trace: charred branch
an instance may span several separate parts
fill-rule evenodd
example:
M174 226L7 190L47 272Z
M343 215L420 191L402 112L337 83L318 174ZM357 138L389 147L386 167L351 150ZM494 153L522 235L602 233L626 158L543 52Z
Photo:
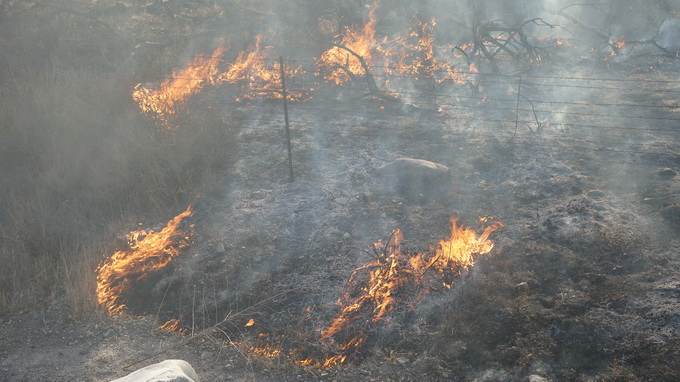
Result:
M323 40L312 37L312 33L307 29L307 34L312 41L318 42L324 44L331 45L344 50L353 56L359 61L364 72L363 76L367 84L368 89L371 94L376 93L382 93L378 88L374 78L370 71L368 66L364 58L360 55L351 49L344 45L331 41ZM346 72L351 72L348 67L343 67L340 65L336 65L336 67L340 67ZM356 78L355 76L351 76L352 78ZM382 94L388 97L388 95Z
M530 42L524 30L528 24L532 24L554 28L556 27L540 18L535 18L525 21L516 27L510 26L505 26L502 21L475 22L474 29L474 47L471 55L474 56L477 52L481 52L491 65L495 74L500 71L496 58L499 53L503 52L517 62L525 61L532 63L539 61L540 57L538 50Z
M621 53L621 46L631 43L636 44L649 42L661 49L667 51L655 42L653 37L650 41L614 41L612 34L609 30L610 26L607 26L608 31L604 32L598 29L585 24L574 17L565 12L566 9L574 6L590 6L604 14L604 12L593 4L572 4L559 10L557 14L563 17L573 24L593 35L602 42L603 42L611 48L613 53L617 55Z
M346 51L357 59L362 67L363 73L362 77L366 81L368 92L357 98L363 98L373 96L396 105L399 110L407 114L424 112L431 114L436 113L436 110L422 108L404 101L396 97L390 95L379 89L374 77L371 72L369 67L364 58L353 50L342 44L336 43L332 41L324 40L313 37L313 35L307 28L306 31L309 39L316 42L333 46ZM346 73L353 81L360 77L351 71L347 62L345 65L336 64L331 69L340 69Z

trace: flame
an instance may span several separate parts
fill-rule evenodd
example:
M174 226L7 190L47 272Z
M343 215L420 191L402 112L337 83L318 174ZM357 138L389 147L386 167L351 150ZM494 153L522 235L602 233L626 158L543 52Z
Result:
M246 50L239 53L234 63L230 65L229 70L218 75L217 79L218 83L226 82L241 84L241 95L235 100L252 99L261 96L277 99L282 99L282 87L280 63L271 60L276 57L270 52L272 47L262 47L262 35L258 34L255 38L255 43L249 46ZM304 92L287 90L288 100L301 102L307 99L308 94ZM284 70L286 78L290 79L300 75L302 71L301 66L294 68L286 66ZM267 61L273 62L268 66Z
M365 326L365 321L357 323L362 318L368 317L368 321L375 323L383 320L388 313L394 309L397 299L398 292L408 286L422 288L417 299L429 292L430 287L426 285L427 276L437 272L446 288L451 288L453 284L450 278L471 267L476 257L490 252L495 244L488 239L491 233L504 226L499 222L495 222L487 227L479 236L475 230L457 225L457 219L451 218L451 234L449 238L441 240L436 248L422 253L406 253L401 250L402 233L398 230L383 248L381 241L375 244L374 249L380 256L372 262L356 269L352 274L349 288L338 302L341 309L328 327L321 332L321 341L337 342L338 354L329 355L323 360L311 358L299 361L299 365L326 368L345 363L349 356L365 344L367 338L361 334L361 330L352 330L354 325ZM363 282L356 282L356 276L366 272L367 280ZM342 337L350 339L342 341ZM357 286L360 293L356 293Z
M612 41L612 45L617 49L621 49L625 47L626 44L624 39L624 35L620 35L619 38Z
M163 330L177 332L181 333L185 333L186 331L182 324L182 320L180 319L170 319L162 325L159 328Z
M378 48L384 56L386 74L412 75L416 80L426 78L436 78L438 84L449 79L458 84L464 83L465 79L462 74L447 60L463 56L454 54L446 59L434 53L436 49L442 52L451 51L450 47L445 48L437 47L435 43L434 29L437 20L433 18L428 22L422 22L415 18L414 26L408 36L398 38ZM465 49L466 44L460 49Z
M369 67L379 63L379 69L390 75L408 75L413 77L417 80L425 78L436 78L438 83L449 80L462 85L465 80L461 74L449 61L459 56L453 55L444 59L434 53L437 48L433 31L436 24L435 18L423 23L417 19L410 31L404 36L398 36L392 39L384 38L380 42L376 38L376 10L379 4L379 0L375 0L369 14L368 22L359 31L355 28L347 28L339 43L361 56ZM338 85L348 82L352 76L360 76L366 73L358 58L338 46L334 46L322 54L316 61L326 80ZM451 51L448 47L438 49L442 52Z
M97 268L97 284L96 291L99 304L104 307L110 315L122 315L125 311L125 300L122 295L133 283L146 277L150 274L163 268L176 256L180 253L180 249L190 245L190 238L178 228L183 219L192 215L191 205L186 210L168 222L166 226L159 232L152 230L139 230L131 232L127 235L130 249L126 251L117 251Z
M613 50L609 53L609 57L618 56L616 55L620 54L626 45L624 38L624 35L620 35L617 39L610 40L609 44L612 49ZM605 61L607 61L607 58L605 58Z
M325 77L326 80L333 82L337 85L341 84L350 80L350 76L341 67L345 68L354 75L364 75L364 69L358 58L350 54L347 50L334 46L326 51L318 58L317 63L320 67L324 68L330 71ZM363 58L366 64L370 67L373 62L373 47L377 44L375 38L377 19L375 13L380 0L375 0L369 12L369 20L359 32L350 27L346 27L345 34L339 44L344 46L353 51Z
M219 72L218 65L221 61L221 57L227 48L222 46L216 49L211 56L197 55L189 65L182 70L175 72L155 90L144 86L141 83L135 86L132 97L138 104L141 111L148 116L161 121L169 128L173 128L170 119L187 100L190 96L197 93L206 85L213 85Z
M176 129L171 120L172 116L176 114L179 108L184 105L189 97L199 92L206 86L214 86L224 83L238 84L241 89L240 94L235 100L253 99L261 96L277 99L282 98L280 64L273 59L270 47L262 47L262 35L257 34L255 38L255 42L239 53L234 61L226 70L222 70L220 66L225 66L223 56L228 49L224 43L214 51L211 56L197 55L184 69L175 72L156 89L139 84L135 86L132 97L138 104L141 111L145 114L160 121L168 128L172 130ZM308 92L288 90L288 100L301 102L309 98ZM286 66L284 72L287 78L294 78L301 74L301 65L295 68Z
M381 0L374 0L368 15L368 20L363 27L348 26L342 35L338 37L338 46L334 46L322 53L315 61L318 70L315 74L320 75L328 82L339 85L366 74L360 59L339 46L346 47L362 58L366 66L388 75L398 75L415 79L435 79L437 84L449 80L462 85L473 72L465 74L451 63L461 58L460 54L451 51L451 47L442 47L435 44L434 28L437 20L421 21L415 16L413 25L405 35L389 39L386 35L380 42L376 38L376 28L378 21L376 13ZM223 57L229 47L224 43L209 56L198 55L183 69L175 72L157 87L137 84L131 96L138 104L142 112L159 121L167 128L173 130L178 127L172 123L172 118L191 96L199 92L205 87L228 83L238 87L236 101L262 97L274 99L282 98L281 68L274 51L274 47L263 44L263 36L259 34L254 37L254 42L238 54L232 63L228 64ZM303 102L311 98L315 86L305 85L305 89L287 90L289 101ZM302 66L292 67L287 65L284 69L286 79L303 79L306 74ZM458 49L465 49L469 45L464 45ZM389 81L385 80L385 89Z
M247 350L249 353L253 353L266 358L274 358L283 354L282 350L268 343L261 346L254 346Z
M233 342L249 353L268 358L287 355L300 366L326 369L344 364L364 347L369 339L363 329L387 320L387 316L400 303L405 302L403 296L411 289L416 290L417 297L405 305L410 309L439 283L449 290L453 285L452 278L472 266L477 256L489 253L495 245L489 239L490 234L505 225L489 217L479 218L480 224L487 226L481 234L468 227L459 226L455 218L451 219L451 233L449 237L439 241L437 247L424 252L411 253L402 251L401 244L404 235L398 229L386 243L379 241L373 245L376 256L375 260L352 271L347 288L337 303L341 310L327 328L320 333L320 340L324 348L334 350L302 359L300 350L283 348L265 340L269 335L265 332L259 333L255 345ZM110 314L123 314L125 306L119 295L130 283L167 264L179 251L171 239L183 234L176 229L184 217L191 216L190 206L186 211L171 220L161 232L134 231L129 235L131 250L127 252L119 251L98 269L98 294L100 303L106 307ZM185 333L181 319L172 319L161 325L162 329ZM251 317L243 327L252 327L257 322ZM304 311L310 313L313 307L307 306ZM149 263L148 258L153 258L156 263Z
M557 39L556 38L555 43L557 46L564 46L569 47L576 48L576 46L563 39Z

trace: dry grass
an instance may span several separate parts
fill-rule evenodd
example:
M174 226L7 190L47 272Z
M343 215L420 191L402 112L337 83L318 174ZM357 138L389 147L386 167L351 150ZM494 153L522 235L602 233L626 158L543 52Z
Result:
M140 114L130 95L134 82L131 76L112 71L112 67L120 65L129 57L129 50L121 48L119 38L102 27L79 28L93 21L47 8L37 8L0 21L0 113L3 117L0 126L0 225L0 311L31 308L43 303L66 304L78 314L94 311L95 268L104 255L113 250L116 235L124 232L137 221L167 219L193 201L195 195L219 180L219 169L225 165L234 140L234 129L239 123L238 116L226 121L202 104L187 108L179 118L182 129L173 133L161 132L153 121Z

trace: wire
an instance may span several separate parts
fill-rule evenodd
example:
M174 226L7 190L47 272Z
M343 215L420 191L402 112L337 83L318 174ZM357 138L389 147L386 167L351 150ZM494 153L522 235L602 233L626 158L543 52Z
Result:
M580 156L596 163L642 165L679 164L680 155L666 139L662 139L659 134L679 134L680 130L675 112L680 109L673 101L663 104L620 102L598 100L592 102L561 98L550 100L549 96L561 97L580 94L569 89L604 92L615 92L611 97L630 94L642 99L672 95L680 90L660 88L664 85L675 86L680 81L562 76L522 75L522 100L515 97L519 76L499 74L483 74L461 71L459 73L476 77L477 84L491 89L501 84L501 96L488 96L485 102L469 93L469 86L475 83L455 84L451 82L426 83L410 74L373 74L376 79L387 78L396 89L383 92L402 101L392 102L376 97L369 99L363 97L374 95L362 86L334 86L321 79L309 81L311 75L291 78L287 91L293 94L304 94L303 102L289 102L293 139L304 139L296 137L296 131L314 135L320 117L338 126L345 124L336 115L351 115L369 124L367 129L340 129L321 132L329 139L340 139L350 141L357 139L382 139L391 136L397 139L412 140L420 134L418 130L405 132L375 127L384 117L399 115L403 118L417 118L419 112L439 117L428 119L435 131L440 131L443 136L426 142L431 147L453 147L468 139L513 141L523 147L515 148L517 155L541 155L532 150L539 148L550 151L549 155ZM255 131L268 129L264 125L283 123L274 106L276 101L236 101L236 97L211 85L210 99L221 98L220 105L226 108L251 108L258 111L246 124ZM235 86L240 97L250 91L256 95L260 92L279 93L274 89L256 89L258 81L234 83L226 82L224 86ZM446 117L459 116L478 128L474 130L449 131L447 125L452 119ZM622 161L601 161L603 155L617 155ZM409 90L398 88L401 78L410 82ZM528 128L521 135L514 137L512 132L519 126ZM204 84L178 87L201 90ZM658 162L645 162L644 157L654 157ZM190 81L200 81L180 76L175 78ZM291 59L289 63L311 63ZM403 100L416 100L416 105ZM322 87L322 92L311 90Z

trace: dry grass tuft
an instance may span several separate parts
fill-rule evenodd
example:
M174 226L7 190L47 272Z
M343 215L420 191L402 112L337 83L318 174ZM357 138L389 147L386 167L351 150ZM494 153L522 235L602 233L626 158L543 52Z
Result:
M172 133L160 131L154 122L141 115L130 94L136 82L123 70L117 71L130 56L130 50L117 35L90 18L48 7L37 7L0 20L0 116L0 178L0 258L0 312L35 307L46 302L67 305L76 313L83 314L95 309L94 270L105 255L113 250L118 235L140 220L162 221L182 209L207 187L215 187L234 143L234 129L241 123L238 117L225 121L214 111L201 104L194 104L178 117L182 128ZM64 2L70 7L78 7L79 2Z

